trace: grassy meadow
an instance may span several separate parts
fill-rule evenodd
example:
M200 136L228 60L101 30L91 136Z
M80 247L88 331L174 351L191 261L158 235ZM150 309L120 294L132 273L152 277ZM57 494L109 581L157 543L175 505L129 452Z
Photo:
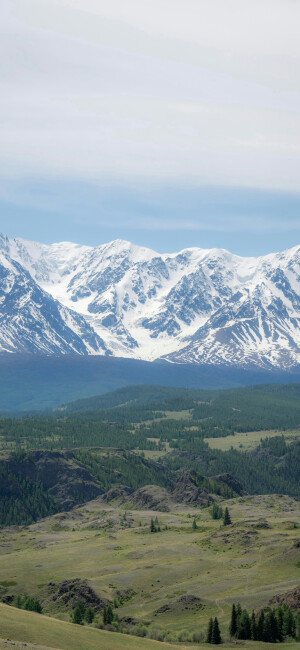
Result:
M100 648L127 648L152 647L153 641L105 632L69 623L71 610L59 607L52 599L49 583L60 584L63 580L77 578L86 579L95 592L104 598L112 600L120 594L129 594L116 611L119 617L131 617L135 623L143 623L149 631L161 630L168 631L170 642L173 635L199 633L203 643L209 617L218 617L223 638L229 643L228 624L232 602L241 602L241 606L251 610L266 605L274 595L296 587L300 582L300 549L294 546L300 536L300 513L299 502L287 496L247 496L227 501L233 524L224 528L220 520L212 520L209 510L177 505L173 512L164 513L145 510L133 511L129 506L107 505L99 498L87 504L42 520L27 527L3 529L0 534L0 587L2 596L28 593L43 602L43 613L65 621L66 627L60 627L60 623L49 618L4 606L0 637L9 637L59 648L95 648L101 632L105 639ZM150 520L158 517L161 532L150 533ZM59 630L68 630L65 635L73 634L77 642L65 641ZM248 644L253 647L267 647L267 644ZM85 645L78 645L86 633ZM196 517L197 529L193 530L192 523ZM46 631L39 636L39 625ZM102 621L96 616L95 625Z
M279 436L283 436L287 444L295 440L300 439L300 429L295 429L293 430L281 431L275 430L243 432L237 432L233 435L229 435L225 437L215 438L216 437L209 438L205 438L205 442L209 444L210 448L224 451L228 451L232 448L243 451L249 451L258 447L262 438L275 438Z
M181 644L163 643L143 638L136 637L78 626L49 617L11 608L6 605L0 604L1 630L0 649L5 650L9 648L33 650L146 650L160 650L158 649L174 650L179 647L185 650L208 648L207 644ZM250 650L271 650L274 646L273 644L247 641L242 644ZM296 650L300 645L296 642L289 642L288 646L289 650ZM227 642L221 647L228 649L235 648L237 643Z

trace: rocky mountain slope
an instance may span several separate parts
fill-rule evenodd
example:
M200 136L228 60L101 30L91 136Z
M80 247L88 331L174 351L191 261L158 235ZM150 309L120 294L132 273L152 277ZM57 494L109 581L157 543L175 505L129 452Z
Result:
M163 254L119 240L97 247L80 246L69 242L48 245L0 236L0 311L1 325L0 350L4 352L28 352L94 354L119 356L148 360L163 358L172 362L206 364L290 368L299 364L300 331L299 327L300 247L258 258L242 258L221 249L192 248L171 254Z

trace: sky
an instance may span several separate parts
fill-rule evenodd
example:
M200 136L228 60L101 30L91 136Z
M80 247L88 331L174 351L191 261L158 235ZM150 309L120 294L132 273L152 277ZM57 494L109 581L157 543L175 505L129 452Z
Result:
M300 216L300 41L299 37L300 5L296 0L136 0L3 0L0 46L1 103L0 108L0 230L9 236L17 236L49 243L64 240L95 245L120 237L162 252L193 246L226 248L241 255L259 255L299 244Z

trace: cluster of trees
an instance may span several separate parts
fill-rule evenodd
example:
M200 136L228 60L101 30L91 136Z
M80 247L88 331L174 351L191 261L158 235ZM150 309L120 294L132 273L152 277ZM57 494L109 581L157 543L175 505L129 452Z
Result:
M223 517L223 509L219 504L215 502L210 509L210 514L211 512L212 519L216 520L224 518Z
M161 529L158 520L157 516L154 520L152 517L150 524L150 532L152 533L161 532Z
M219 627L219 623L217 617L213 618L210 618L208 626L206 641L206 642L210 644L214 644L218 645L218 644L222 643L222 640Z
M223 508L219 505L220 504L214 503L212 507L210 508L210 512L213 519L217 520L218 519L223 519L223 525L229 525L232 523L228 507L227 506L223 512Z
M232 607L231 619L229 628L230 636L239 639L251 639L255 641L261 641L274 643L283 641L287 637L300 637L300 616L295 620L293 613L286 603L274 609L268 608L256 614L252 612L251 616L246 609L242 609L240 604L233 604Z
M86 623L91 624L93 621L95 616L95 612L93 608L91 607L86 608L82 600L79 600L74 609L72 619L73 623L83 625L85 621Z
M38 613L42 613L42 606L39 600L34 598L27 595L26 594L23 598L21 595L17 595L15 599L14 604L17 608L22 609L28 610L29 611L33 611Z

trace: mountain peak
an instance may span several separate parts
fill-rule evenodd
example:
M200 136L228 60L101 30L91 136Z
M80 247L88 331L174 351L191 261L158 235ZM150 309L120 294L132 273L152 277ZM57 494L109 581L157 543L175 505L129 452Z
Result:
M162 254L119 238L96 247L63 242L47 245L16 238L10 240L1 234L2 266L0 277L0 312L2 327L0 350L13 350L17 339L17 350L52 353L107 354L149 360L164 358L171 362L290 368L299 363L299 300L300 286L299 245L282 252L258 257L241 257L222 249L187 248L177 253ZM23 329L16 325L15 316L22 313Z

